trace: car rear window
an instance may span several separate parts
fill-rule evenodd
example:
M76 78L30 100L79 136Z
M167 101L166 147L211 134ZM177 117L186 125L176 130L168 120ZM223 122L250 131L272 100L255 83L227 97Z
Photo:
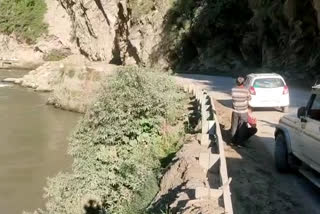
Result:
M256 88L274 88L283 87L285 85L282 79L278 78L263 78L259 79L256 79L254 82L253 87Z

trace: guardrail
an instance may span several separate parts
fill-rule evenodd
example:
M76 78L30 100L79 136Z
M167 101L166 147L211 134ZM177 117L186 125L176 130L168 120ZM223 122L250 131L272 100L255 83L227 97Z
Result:
M225 142L223 140L221 132L220 126L215 107L213 98L209 96L205 90L202 90L195 85L189 85L183 87L185 91L193 94L198 102L201 109L201 135L199 136L201 145L207 147L207 152L199 154L199 163L202 168L208 172L218 167L218 172L220 179L220 187L216 189L210 187L208 177L208 183L205 188L202 187L196 188L196 199L216 199L222 197L225 211L226 214L233 214L233 210L231 198L230 188L230 184L232 179L228 177L226 159L224 149Z

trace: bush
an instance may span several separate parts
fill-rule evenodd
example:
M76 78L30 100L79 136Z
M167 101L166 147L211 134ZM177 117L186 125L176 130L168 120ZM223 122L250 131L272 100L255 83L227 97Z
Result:
M71 53L71 51L67 49L54 49L52 50L48 53L44 55L43 59L46 61L59 61L64 59L70 55Z
M179 140L182 128L171 128L184 114L184 95L180 93L173 80L166 74L155 72L150 72L145 69L131 68L123 68L108 84L101 92L101 96L80 122L69 144L69 153L73 156L74 160L71 173L61 173L54 178L50 179L46 191L46 196L48 200L44 213L57 214L70 213L83 213L83 208L88 199L93 198L109 213L116 214L142 213L158 191L158 181L161 170L161 160L166 158L170 154L177 151L179 147Z
M47 25L43 21L44 15L46 11L46 3L42 0L0 0L0 32L7 34L11 34L14 33L18 38L23 40L29 43L34 43L38 37L47 31Z

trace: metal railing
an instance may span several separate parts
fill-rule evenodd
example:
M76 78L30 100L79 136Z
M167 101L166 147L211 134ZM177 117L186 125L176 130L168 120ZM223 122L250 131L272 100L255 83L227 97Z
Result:
M219 180L219 188L213 188L209 185L210 181L208 175L208 183L205 188L202 187L196 188L196 199L213 199L222 198L225 211L226 214L233 214L233 210L231 198L230 187L231 178L228 177L227 166L224 148L225 143L222 137L220 126L215 107L213 98L209 96L205 90L202 90L195 85L189 84L190 85L184 86L184 90L194 95L201 109L201 133L199 137L201 145L207 148L207 152L199 154L199 163L202 168L208 172L218 168L218 172Z

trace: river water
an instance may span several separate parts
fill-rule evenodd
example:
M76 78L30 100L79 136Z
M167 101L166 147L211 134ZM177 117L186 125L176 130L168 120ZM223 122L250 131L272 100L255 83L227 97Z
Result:
M48 95L43 93L37 93L29 89L23 88L16 86L8 86L0 83L0 205L1 213L8 214L20 214L23 210L28 211L32 211L37 208L44 207L43 195L47 177L52 177L62 170L69 170L72 162L71 157L67 155L67 139L70 135L80 117L79 114L69 112L56 109L51 106L45 105ZM0 79L8 77L15 77L22 76L27 71L16 71L0 70Z

